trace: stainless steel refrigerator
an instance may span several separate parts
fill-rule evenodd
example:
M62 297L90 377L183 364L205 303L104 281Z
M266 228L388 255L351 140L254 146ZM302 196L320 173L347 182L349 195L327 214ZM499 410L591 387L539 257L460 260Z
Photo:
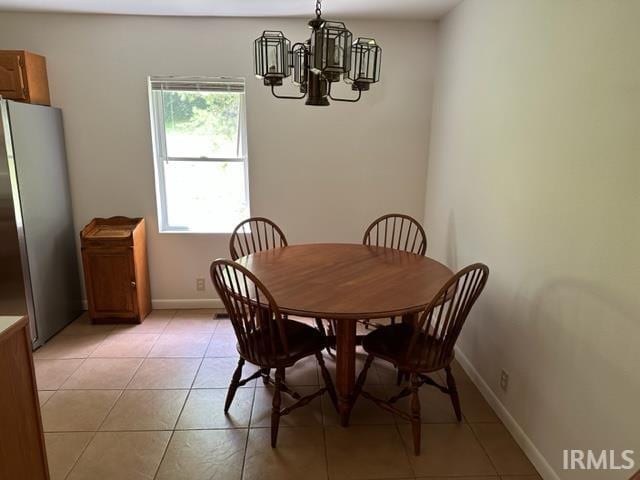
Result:
M69 188L61 111L56 108L0 100L0 315L29 315L34 348L41 345L79 315L81 308L80 282Z

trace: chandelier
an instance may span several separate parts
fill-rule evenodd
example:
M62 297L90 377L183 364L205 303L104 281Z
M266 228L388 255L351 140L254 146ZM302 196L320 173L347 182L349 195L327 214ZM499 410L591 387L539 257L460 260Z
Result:
M348 102L357 102L361 97L362 92L369 90L370 85L379 81L382 49L373 38L360 38L352 42L352 35L343 22L328 21L321 18L321 0L316 0L315 18L307 22L313 33L307 41L291 44L281 31L264 31L262 35L254 41L254 64L256 76L263 80L264 85L270 87L272 93L276 98L291 99L306 99L305 105L328 106L330 100ZM340 98L332 95L332 85L342 79L358 94L351 98ZM295 96L277 94L276 87L283 86L283 79L291 76L294 85L298 86L301 95Z

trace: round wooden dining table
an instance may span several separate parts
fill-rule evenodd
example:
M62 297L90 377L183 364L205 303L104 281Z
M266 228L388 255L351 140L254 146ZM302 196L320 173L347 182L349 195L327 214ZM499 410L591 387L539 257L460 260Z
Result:
M355 382L356 336L356 321L363 319L377 319L399 316L405 321L413 321L415 315L425 308L442 286L454 274L448 267L430 258L394 249L356 244L303 244L270 249L241 257L238 261L258 277L272 294L282 313L311 318L334 319L336 327L336 388L338 396L338 408L342 425L348 425Z

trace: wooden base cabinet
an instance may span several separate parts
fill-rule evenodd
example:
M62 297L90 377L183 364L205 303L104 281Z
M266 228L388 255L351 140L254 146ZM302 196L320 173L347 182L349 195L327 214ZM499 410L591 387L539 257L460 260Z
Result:
M28 321L26 317L0 317L0 479L8 479L49 480L49 475L38 396L36 386Z
M141 323L151 310L151 303L146 245L145 221L141 218L113 217L108 219L96 218L81 231L81 246L89 313L94 323Z
M0 96L6 99L42 105L50 105L50 99L45 57L23 50L0 50Z

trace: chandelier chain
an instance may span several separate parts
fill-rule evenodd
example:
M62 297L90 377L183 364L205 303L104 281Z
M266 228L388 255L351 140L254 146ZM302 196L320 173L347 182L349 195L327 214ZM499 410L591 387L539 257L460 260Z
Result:
M315 13L318 19L319 18L321 17L321 0L316 0Z

